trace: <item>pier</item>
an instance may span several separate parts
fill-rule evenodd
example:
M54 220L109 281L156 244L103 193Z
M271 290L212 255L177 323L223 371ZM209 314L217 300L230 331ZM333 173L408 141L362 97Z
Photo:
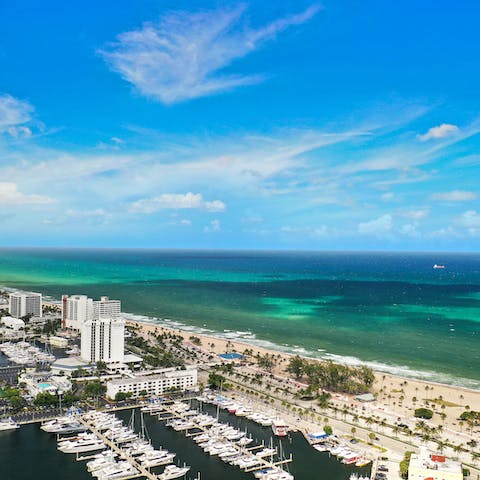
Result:
M103 433L96 429L94 425L81 417L77 419L88 429L92 432L101 440L113 451L118 454L120 458L123 458L129 462L133 467L139 471L139 473L128 477L124 477L123 480L127 480L135 478L144 477L150 480L158 480L162 476L153 473L145 467L135 460L136 459L129 455L123 450L112 440L106 437ZM78 457L77 455L77 460L87 460L87 457Z
M179 411L174 407L175 403L174 402L169 404L165 403L161 405L163 408L159 411L153 411L150 415L157 415L160 420L170 420L175 418L185 421L193 421L191 412L185 412ZM281 459L274 462L272 457L276 454L272 454L270 461L263 457L257 457L259 464L257 465L242 469L247 473L267 469L272 469L277 468L283 465L291 463L293 459L291 455L286 459ZM209 433L209 432L213 425L212 424L202 426L197 424L178 431L183 431L187 437L192 438L205 433ZM237 451L238 455L250 453L266 447L264 443L251 447L241 446L231 441L229 441L231 448ZM183 405L187 406L187 403L181 402ZM191 430L195 430L195 432L188 432ZM220 425L226 425L221 423L220 423Z

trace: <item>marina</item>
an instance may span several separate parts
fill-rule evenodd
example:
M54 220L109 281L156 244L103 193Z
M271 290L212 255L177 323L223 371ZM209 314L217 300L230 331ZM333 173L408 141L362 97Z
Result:
M76 454L64 454L57 449L57 435L48 435L37 424L31 423L9 432L0 432L0 454L11 460L5 465L3 480L22 480L33 477L39 480L51 480L67 478L74 480L85 480L93 478L85 463L97 458L93 458L76 461ZM238 417L221 408L218 413L219 422L227 424L241 431L247 430L247 437L254 439L250 445L262 445L269 449L271 444L280 452L280 443L285 458L293 457L293 461L288 466L291 474L298 480L316 480L320 471L321 477L331 480L348 480L353 469L329 457L328 453L318 454L305 440L300 432L290 432L288 437L282 439L276 437L271 442L272 434L271 427L264 427L242 416ZM231 480L243 480L247 478L254 478L254 472L246 473L237 466L222 461L219 456L206 454L193 439L195 435L187 437L185 431L178 431L166 426L167 420L159 421L156 415L144 415L144 425L150 437L150 445L156 450L165 449L175 454L176 464L181 466L185 463L192 467L185 477L191 479L197 478L199 473L202 479L227 477ZM129 423L131 418L131 408L115 412L115 417L125 425ZM217 411L214 406L204 404L202 408L204 413L216 419ZM139 422L133 427L139 439L142 434L142 426ZM80 457L99 455L100 451L78 453ZM360 475L368 475L369 468L354 469ZM122 461L114 450L115 459ZM28 462L23 461L25 456L29 458ZM112 450L107 446L102 450Z

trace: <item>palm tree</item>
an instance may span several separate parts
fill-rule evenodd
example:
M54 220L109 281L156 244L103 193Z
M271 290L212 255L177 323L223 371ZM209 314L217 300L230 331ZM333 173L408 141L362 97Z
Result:
M392 430L396 437L398 436L398 432L400 431L400 427L398 425L394 425L392 428Z
M463 447L462 444L457 444L459 445L454 445L453 447L453 451L458 454L459 453L462 451L463 451Z

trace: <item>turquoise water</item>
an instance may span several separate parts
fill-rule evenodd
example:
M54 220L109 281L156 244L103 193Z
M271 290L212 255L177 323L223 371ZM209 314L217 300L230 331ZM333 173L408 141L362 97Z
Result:
M51 387L51 384L49 383L39 383L38 386L43 389L46 389Z
M97 250L1 249L0 254L0 284L39 291L57 298L62 294L84 293L95 297L106 295L122 300L123 311L200 332L217 334L304 355L332 358L351 363L366 362L381 370L438 381L480 388L480 254L266 252L126 250ZM433 264L445 264L446 269L433 269Z

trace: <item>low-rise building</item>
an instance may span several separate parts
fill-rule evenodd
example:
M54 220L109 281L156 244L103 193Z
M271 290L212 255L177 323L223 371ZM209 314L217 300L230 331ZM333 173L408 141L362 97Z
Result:
M112 399L120 392L133 395L131 397L139 397L141 392L146 392L148 396L160 396L168 392L177 391L183 391L195 389L197 385L198 373L196 367L189 366L185 369L167 368L155 374L150 375L134 376L130 378L115 379L107 382L107 396Z
M23 383L28 392L32 397L36 397L40 393L49 393L53 395L62 394L72 389L72 383L67 377L63 376L53 375L48 372L40 372L28 371L19 375L19 383Z
M1 318L0 324L4 327L10 329L14 331L17 331L25 329L25 322L21 319L9 316L6 316Z
M444 455L430 454L425 447L421 447L418 454L412 454L410 460L408 474L408 480L422 480L426 479L437 480L463 480L462 463L447 459Z

